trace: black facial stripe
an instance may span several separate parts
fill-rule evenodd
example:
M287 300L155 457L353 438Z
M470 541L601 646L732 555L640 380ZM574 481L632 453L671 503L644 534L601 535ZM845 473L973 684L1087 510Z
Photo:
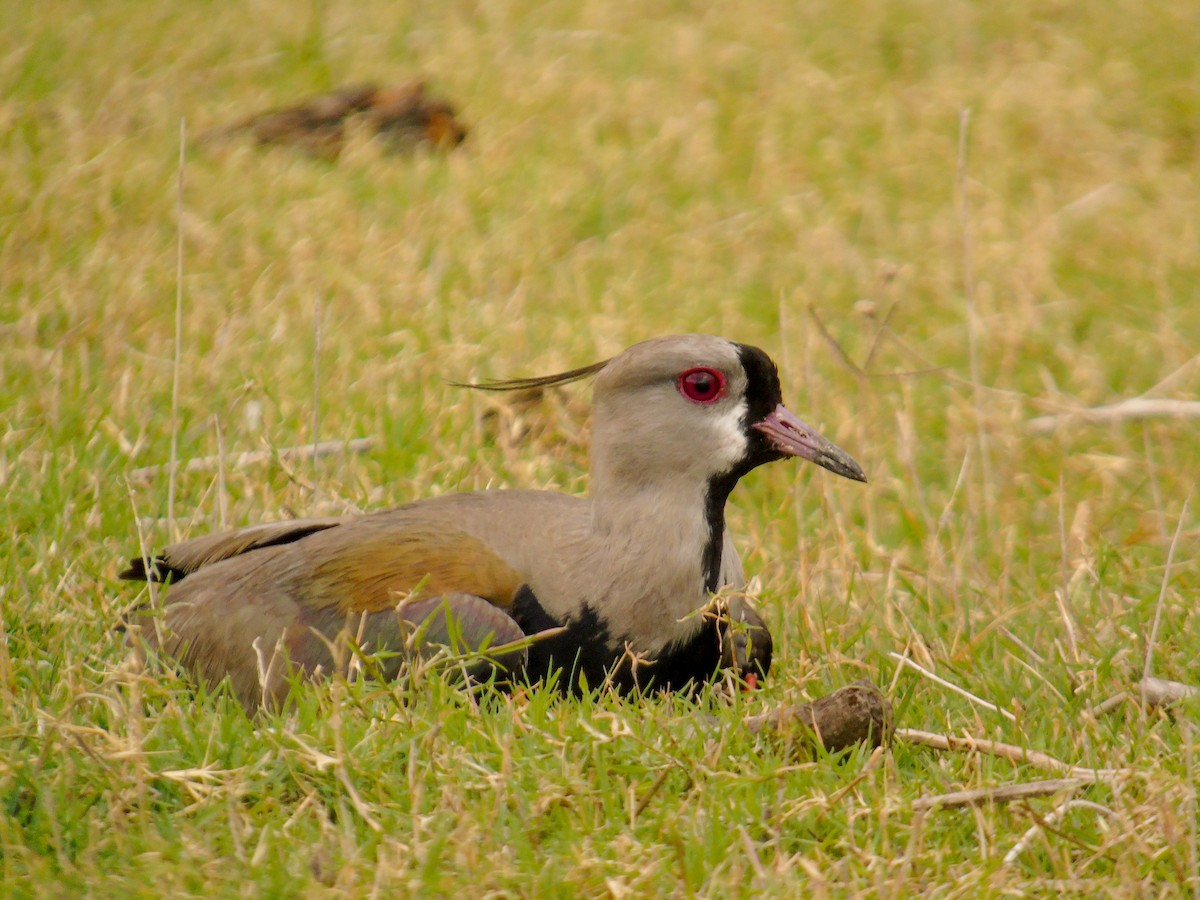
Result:
M743 344L735 344L739 358L747 377L746 397L747 409L746 426L762 420L783 401L777 367L768 355L759 348Z
M735 470L739 477L765 463L781 459L785 456L773 447L766 435L751 426L767 417L783 401L777 367L768 355L760 349L749 345L736 344L740 361L746 374L747 382L745 396L746 410L742 425L748 444L746 456Z
M731 472L717 477L709 481L705 497L705 516L708 527L708 539L702 553L702 566L705 588L709 593L714 593L721 587L720 576L725 528L724 509L727 498L740 477L739 473Z
M709 537L702 553L702 567L706 590L713 593L720 588L720 574L725 526L724 507L729 495L740 478L757 466L781 458L782 454L772 448L763 434L749 426L762 420L782 402L780 383L777 368L769 356L759 348L743 344L735 344L740 362L746 375L745 411L741 425L748 442L747 455L729 471L711 479L707 488L705 500L705 514L708 526Z

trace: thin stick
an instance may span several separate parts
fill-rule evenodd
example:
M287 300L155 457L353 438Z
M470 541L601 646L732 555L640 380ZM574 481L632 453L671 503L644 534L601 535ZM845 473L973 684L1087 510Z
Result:
M882 339L889 330L890 323L899 306L899 302L892 302L886 312L875 333L861 368L864 373L869 373L875 356L882 343Z
M312 442L314 450L311 458L315 462L319 458L316 449L319 443L320 423L320 362L321 340L321 297L319 291L314 298L314 339L313 362L313 377Z
M1165 597L1169 584L1173 559L1178 541L1186 518L1191 497L1189 496L1184 502L1175 533L1169 548L1151 630L1146 649L1143 673L1143 683L1152 676L1153 654L1160 626Z
M1109 713L1118 708L1127 701L1131 699L1130 694L1126 691L1120 691L1100 703L1096 704L1085 711L1085 714L1094 718L1098 718Z
M847 369L860 378L864 376L864 371L851 360L848 355L825 326L815 307L810 304L808 310L822 337L833 351L836 356Z
M1147 677L1138 682L1139 694L1151 706L1168 706L1200 696L1200 687L1193 686L1179 682L1153 677Z
M1051 811L1045 818L1040 820L1030 827L1006 854L1002 861L1002 865L1011 865L1029 847L1032 842L1044 829L1052 827L1069 812L1074 809L1080 808L1092 811L1110 818L1116 818L1116 813L1108 808L1090 801L1079 799L1070 799Z
M1095 214L1121 196L1122 190L1121 185L1111 182L1106 182L1064 205L1043 220L1038 226L1052 225L1078 220Z
M1005 717L1015 723L1017 718L1013 713L977 696L962 688L938 676L906 657L894 652L888 652L890 657L909 667L938 684L983 707L991 710Z
M1073 791L1089 782L1076 778L1062 778L1033 781L996 787L958 791L937 795L927 795L914 800L913 810L948 809L1006 803L1036 797L1049 796L1068 791Z
M1190 375L1189 370L1200 364L1200 353L1186 361L1139 396L1144 397L1153 394L1162 392L1174 386L1175 382Z
M1087 714L1095 718L1113 711L1127 701L1137 697L1146 709L1166 708L1200 695L1200 687L1160 678L1148 677L1138 681L1134 687L1136 693L1132 694L1128 691L1121 691L1088 709Z
M305 460L314 455L321 457L342 453L360 453L369 451L374 443L372 438L365 437L342 441L328 441L305 445L274 449L242 452L230 458L217 455L192 458L180 467L184 472L204 472L213 470L224 464L236 469L277 459L286 460ZM133 469L129 474L129 479L146 479L162 472L171 470L171 464L162 464Z
M1157 472L1157 468L1150 436L1150 429L1143 423L1142 432L1147 471L1154 500L1154 508L1160 532L1164 540L1168 532L1163 502Z
M950 496L946 502L942 512L937 521L937 529L934 536L935 545L939 542L941 530L951 521L952 508L965 481L968 473L971 453L969 445L965 450L961 466Z
M1161 398L1161 399L1138 397L1123 400L1113 404L1074 410L1059 414L1036 417L1027 422L1029 429L1037 433L1050 433L1065 423L1076 423L1097 424L1154 418L1172 418L1187 419L1200 418L1200 401Z
M134 521L137 532L138 550L145 571L150 571L152 556L150 552L141 520L139 516L135 494L127 478L126 488L129 498ZM161 611L159 586L152 579L147 582L147 587L149 594L149 609L155 612ZM162 615L155 615L151 617L158 646L162 646L165 637L163 619ZM138 660L143 659L142 654L138 653ZM133 616L126 616L129 621L133 620Z
M12 669L11 658L8 650L9 638L2 618L0 618L0 685L3 689L6 711L13 701L19 702L19 696L13 686L17 684L12 675ZM5 589L0 587L0 599L4 598Z
M766 878L766 874L756 848L754 841L746 830L745 826L739 824L738 829L739 835L742 842L746 857L749 861L756 876L760 881Z
M181 117L176 207L177 223L177 253L174 360L172 384L171 411L170 476L168 490L167 517L174 532L177 464L178 460L178 408L181 362L183 320L184 200L184 172L186 152L186 119Z
M971 225L968 189L967 149L971 111L969 107L965 107L960 111L957 171L957 182L962 251L963 285L967 316L967 330L969 363L977 434L980 450L985 506L990 530L992 505L991 498L991 471L989 445L982 415L981 381L978 348L978 321L971 249Z
M631 824L635 823L637 818L643 813L657 792L665 782L667 778L674 769L673 765L667 765L662 770L645 794L637 803L632 813L632 820Z
M214 414L213 421L217 442L218 506L218 526L222 529L227 528L228 512L228 503L226 477L225 454L223 435L218 417Z
M896 729L894 737L907 743L927 746L946 751L974 751L1043 769L1063 773L1069 777L1091 782L1114 778L1125 773L1120 769L1106 769L1075 766L1057 759L1043 752L1031 750L1014 745L979 738L965 737L955 737L913 729Z
M1065 488L1063 475L1060 471L1059 488L1059 512L1062 589L1055 592L1056 602L1065 627L1068 646L1074 664L1080 663L1080 658L1074 625L1069 608L1069 595L1068 590L1070 582L1067 558L1068 552L1065 519Z

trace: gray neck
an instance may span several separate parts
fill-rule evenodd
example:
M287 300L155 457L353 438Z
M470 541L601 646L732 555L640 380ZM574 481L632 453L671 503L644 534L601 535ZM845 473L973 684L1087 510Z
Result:
M722 495L718 527L713 528L709 484L684 471L666 478L661 470L652 478L652 486L634 473L621 473L621 477L607 477L602 466L593 469L591 523L594 538L609 556L610 571L621 573L618 582L609 587L607 605L617 641L637 638L638 648L650 653L693 634L701 625L700 616L693 614L706 605L715 575L720 570L724 528Z

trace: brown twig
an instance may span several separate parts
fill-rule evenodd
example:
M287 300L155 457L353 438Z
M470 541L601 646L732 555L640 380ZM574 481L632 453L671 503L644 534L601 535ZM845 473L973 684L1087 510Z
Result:
M898 308L899 303L893 302L889 306L873 336L862 366L863 372L869 372L873 363L876 354L882 342L883 337L888 333L891 320Z
M960 111L958 143L957 174L956 182L961 238L962 276L966 315L968 359L977 439L980 453L980 461L986 520L990 531L993 509L993 485L990 445L985 422L981 387L982 383L979 348L980 320L976 295L972 255L972 231L971 210L968 192L969 177L968 162L968 142L971 108L965 107Z
M1087 780L1076 778L1059 778L1020 783L1001 786L951 792L943 794L922 796L913 802L913 810L951 809L1012 802L1037 797L1049 796L1075 790L1087 784Z
M912 744L927 746L946 751L972 751L1007 759L1015 763L1027 764L1040 769L1062 773L1068 777L1089 782L1094 782L1112 778L1124 774L1125 770L1082 767L1064 762L1045 753L987 739L968 737L956 737L913 729L895 729L895 739Z
M321 318L322 308L320 291L314 295L313 352L312 351L313 366L312 440L313 451L311 458L314 462L321 457L316 451L319 445L320 425L320 379L321 375L320 368L321 342L322 335L321 324Z
M1146 677L1134 684L1132 691L1121 691L1088 709L1086 713L1094 718L1110 713L1129 700L1138 699L1147 709L1166 708L1200 695L1200 687L1153 677Z
M674 769L674 765L667 765L662 770L646 792L638 801L632 815L634 822L643 813L650 802L665 782L667 778Z
M1053 826L1070 811L1077 808L1087 809L1110 818L1116 818L1116 813L1108 808L1090 801L1079 799L1070 799L1057 807L1046 816L1040 819L1031 826L1005 855L1002 861L1003 865L1010 865L1024 852L1040 832L1044 830L1054 830Z
M851 360L848 355L838 342L828 330L823 322L814 306L809 305L808 310L810 315L822 337L826 342L843 365L856 376L861 378L865 375L864 371Z
M218 526L223 530L228 527L228 495L226 477L224 437L218 416L214 415L213 422L217 447L217 492Z
M1034 433L1051 433L1064 423L1097 424L1154 418L1174 418L1185 419L1200 418L1200 401L1146 398L1128 399L1109 405L1079 409L1057 414L1036 417L1028 421L1027 425Z
M167 517L174 530L176 488L178 464L179 400L183 329L184 216L184 170L186 155L186 119L180 118L180 138L176 204L177 228L174 356L171 397L171 433L168 494L167 501Z
M1190 495L1183 504L1176 530L1168 551L1159 596L1157 600L1151 631L1146 646L1142 683L1144 687L1146 681L1151 678L1154 648L1156 643L1161 620L1165 597L1169 584L1174 555L1187 513L1190 501Z
M893 652L889 652L889 656L898 661L901 665L910 667L925 677L979 705L1003 716L1011 721L1016 723L1016 717L1013 713L977 696L966 690L936 675L913 661L906 656Z
M1060 472L1059 487L1059 526L1062 587L1054 592L1057 608L1062 619L1072 662L1077 666L1080 662L1080 657L1074 622L1069 607L1070 598L1069 591L1071 581L1068 569L1068 547L1065 520L1065 490L1063 476Z
M1148 389L1138 396L1144 398L1157 393L1161 393L1173 388L1177 382L1190 376L1190 370L1200 365L1200 354L1196 354Z

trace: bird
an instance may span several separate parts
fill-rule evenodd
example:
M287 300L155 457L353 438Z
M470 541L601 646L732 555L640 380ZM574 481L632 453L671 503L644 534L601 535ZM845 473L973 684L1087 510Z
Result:
M435 149L445 151L452 150L463 142L467 135L467 129L457 117L455 108L448 102L431 96L424 82L418 81L397 87L378 89L373 94L365 115L369 129L380 136L387 150L396 153L405 153L424 143Z
M331 161L338 158L347 141L347 125L357 122L363 124L366 133L380 136L384 149L390 153L406 154L423 144L440 151L452 150L466 139L467 131L451 104L432 95L425 81L417 80L399 85L382 87L372 82L348 85L307 98L301 103L254 114L230 125L206 132L196 140L209 144L247 131L259 145L293 145L316 157Z
M647 339L606 360L558 374L464 385L493 392L541 389L594 377L588 495L543 490L497 489L450 493L371 513L272 522L193 538L131 561L121 578L168 583L124 618L130 642L181 665L194 679L214 687L226 679L246 710L281 706L294 682L344 672L349 655L373 652L383 678L396 677L407 660L456 640L478 654L465 672L469 678L509 684L542 682L572 694L610 685L616 692L689 691L729 670L752 686L770 671L774 644L765 622L745 597L746 576L725 521L725 502L740 478L761 465L796 456L853 481L867 481L859 464L784 406L777 367L764 350L715 335L687 334Z

